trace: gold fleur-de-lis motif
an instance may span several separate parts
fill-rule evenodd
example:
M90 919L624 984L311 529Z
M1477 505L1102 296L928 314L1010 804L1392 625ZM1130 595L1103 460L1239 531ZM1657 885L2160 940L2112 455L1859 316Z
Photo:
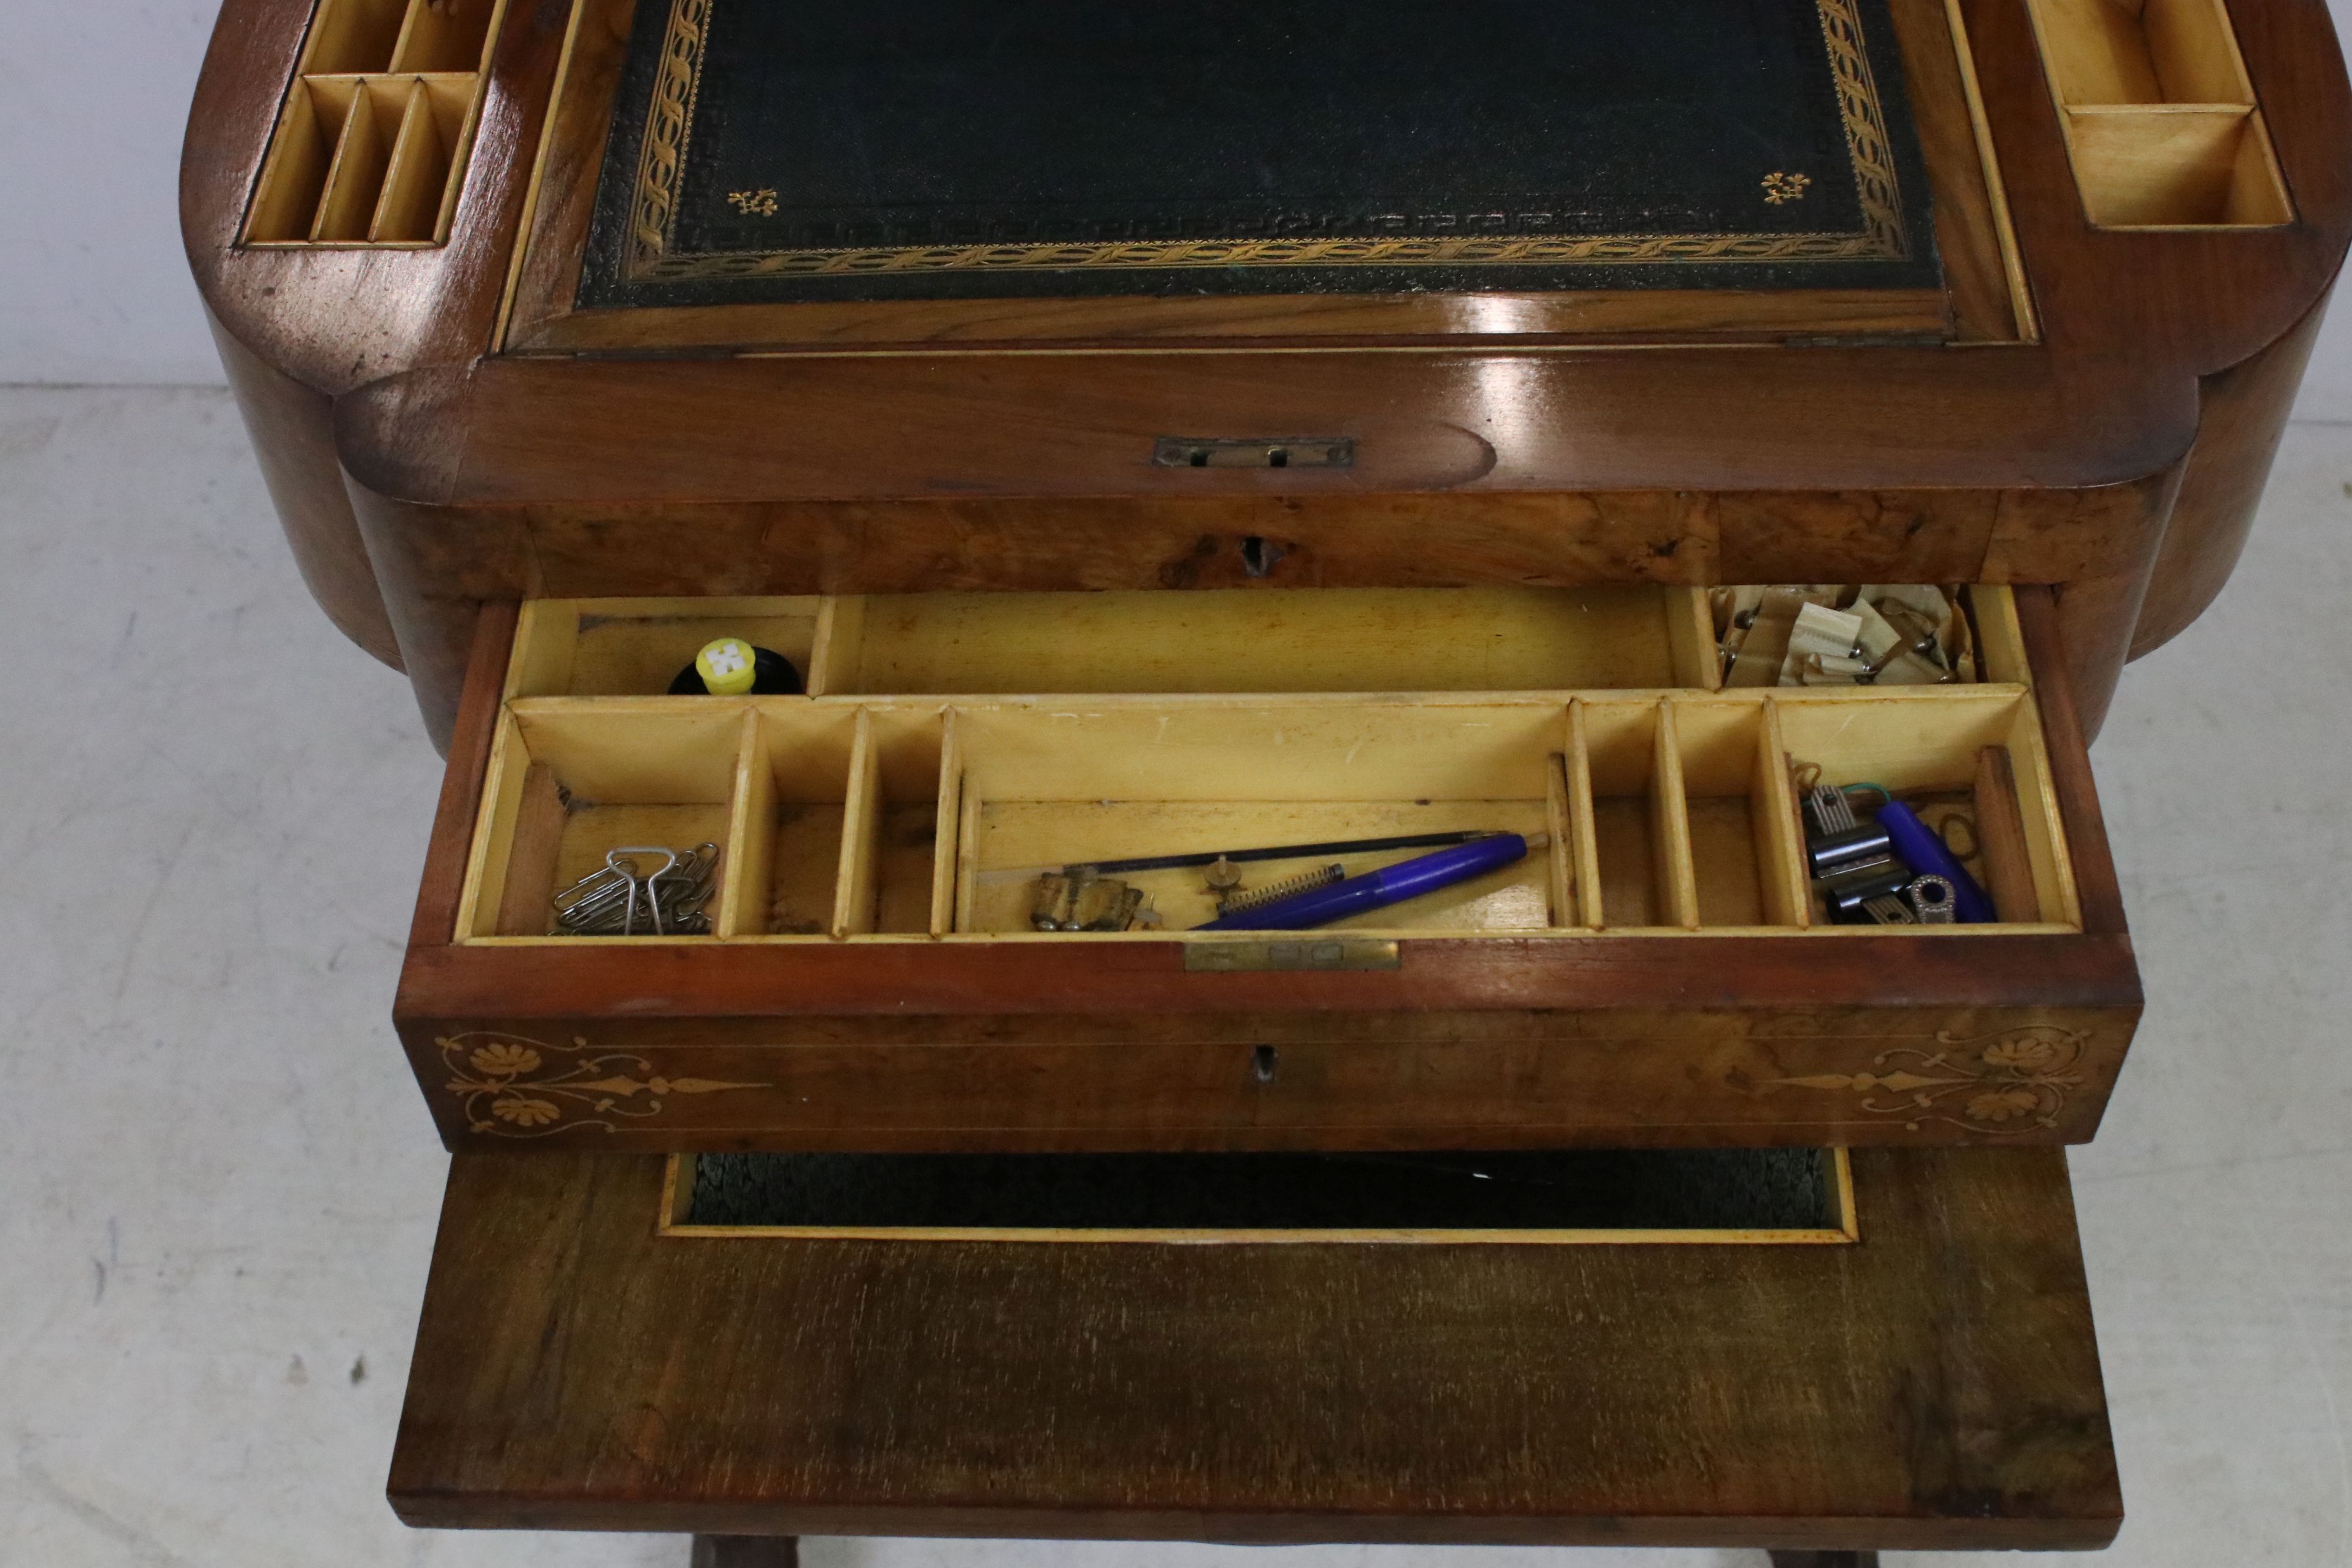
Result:
M745 216L773 216L778 210L778 192L772 188L757 189L728 193L727 200Z
M640 1121L661 1114L669 1097L767 1089L769 1085L670 1076L654 1071L648 1058L628 1052L592 1053L588 1040L577 1037L569 1047L485 1032L436 1038L449 1078L444 1088L465 1105L469 1131L511 1137L535 1137L579 1127L617 1131L615 1117Z
M1779 205L1802 199L1811 182L1811 176L1801 173L1787 173L1775 171L1763 175L1764 200L1770 205Z

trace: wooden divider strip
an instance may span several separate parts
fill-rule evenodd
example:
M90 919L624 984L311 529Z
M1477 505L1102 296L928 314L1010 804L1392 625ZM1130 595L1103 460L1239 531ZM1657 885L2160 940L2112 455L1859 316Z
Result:
M960 841L964 777L964 769L955 709L948 709L943 719L939 790L933 847L933 872L929 933L937 938L957 929Z
M483 805L493 776L497 738L509 722L501 697L512 649L517 607L514 601L493 601L480 606L433 824L409 935L411 949L442 946L469 933L475 853L483 817Z
M579 630L578 601L564 599L527 600L521 604L502 693L505 699L568 694Z
M1980 584L1969 589L1969 616L1975 629L1980 679L1989 682L2032 685L2033 679L2013 591L2006 585Z
M2031 866L2031 853L2021 818L2011 756L2004 747L1988 746L1980 749L1972 789L1974 828L1988 893L2000 921L2011 923L2038 921L2042 917Z
M309 237L313 241L364 241L376 206L388 150L385 136L378 122L370 80L363 79L352 85L352 95L320 205Z
M2028 656L2040 676L2033 702L2042 718L2037 738L2046 742L2046 750L2036 749L2048 769L2047 781L2065 829L2070 879L2074 883L2082 929L2088 933L2123 933L2127 930L2120 889L2087 756L2087 744L2074 704L2065 641L2058 620L2055 591L2041 585L2013 590L2018 622ZM2021 772L2017 780L2021 796L2026 781Z
M1754 793L1757 840L1767 917L1772 923L1803 929L1811 927L1812 905L1802 830L1777 705L1769 696L1762 704Z
M524 769L513 812L504 825L505 859L493 935L505 936L544 936L550 931L556 872L567 815L552 769L535 761Z
M812 697L853 694L860 689L866 599L861 595L825 595L820 601L805 690Z
M1676 684L1700 690L1718 690L1722 684L1722 669L1707 589L1704 587L1664 588L1668 643Z
M531 763L528 746L512 714L500 709L496 718L494 733L487 748L482 774L485 785L478 799L478 818L472 826L470 850L464 862L467 868L455 912L454 935L459 938L498 934L501 924L509 854Z
M721 937L766 935L768 896L777 819L774 774L768 755L764 726L756 709L745 711L730 798L730 821L720 869L714 931Z
M1552 753L1546 762L1547 814L1549 924L1556 929L1579 925L1572 862L1570 794L1564 753Z
M307 241L332 150L331 132L319 108L317 93L307 80L298 80L290 90L263 167L246 232L248 243L287 243Z
M1685 791L1673 700L1665 698L1658 702L1652 781L1652 828L1654 839L1654 873L1664 885L1659 889L1664 922L1696 931L1700 923L1696 871L1689 833Z
M871 710L861 708L856 715L845 802L835 899L830 931L835 939L872 932L875 929L881 824L880 777Z
M1592 789L1590 747L1583 700L1571 700L1568 712L1568 748L1565 760L1570 814L1570 847L1576 888L1577 910L1583 927L1597 930L1603 926L1605 914Z
M430 93L422 78L412 82L366 238L372 243L430 240L433 237L448 172L446 154L434 115Z
M967 781L962 791L956 839L955 920L952 930L960 932L971 931L977 884L977 839L982 802Z
M2031 693L2021 698L2009 744L2014 786L2039 904L2038 920L2083 926L2084 910L2069 853L2059 798L2043 739L2041 717Z

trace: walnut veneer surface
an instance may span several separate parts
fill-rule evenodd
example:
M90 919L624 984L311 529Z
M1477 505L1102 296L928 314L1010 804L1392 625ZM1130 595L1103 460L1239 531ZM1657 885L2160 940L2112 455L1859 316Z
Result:
M2324 9L2293 0L2236 0L2228 14L2293 212L2289 222L2101 229L2091 223L2023 0L1958 0L2035 334L2005 342L1982 246L1947 238L1948 347L1887 344L1820 300L1828 330L1757 325L1803 309L1782 297L1747 323L1538 298L1450 296L1350 309L1259 300L1062 302L1002 328L932 311L656 312L624 343L572 353L500 338L510 276L518 321L562 321L578 169L603 143L587 68L543 138L567 42L576 63L625 31L628 0L512 4L492 47L479 126L447 246L404 252L237 248L234 237L301 36L308 0L227 0L192 113L182 201L192 264L223 332L251 359L236 381L274 473L343 472L352 512L291 481L278 495L313 584L343 625L381 651L388 628L438 737L447 737L477 603L541 594L883 592L950 587L1067 588L1874 579L2055 584L2084 713L2094 730L2122 660L2191 619L2227 574L2352 221L2352 101ZM1992 185L1969 155L1957 45L1942 7L1895 7L1943 211L1990 221ZM1346 470L1154 468L1155 437L1353 435L1359 461ZM528 216L535 258L515 270Z
M545 954L524 982L451 941L515 601L546 596L1853 581L2028 584L2052 764L2082 867L2082 929L2040 955L2036 1001L2098 1009L2122 1026L2063 1136L2088 1136L2139 996L2084 752L2124 661L2192 621L2230 573L2352 226L2352 98L2325 8L2305 0L2231 0L2243 91L2225 114L2248 189L2209 223L2100 228L2113 131L2139 110L2055 94L2026 0L1895 0L1892 8L1933 184L1946 285L1937 297L1465 295L583 311L572 297L606 109L636 0L509 0L486 57L479 114L445 243L392 251L236 243L302 40L311 0L225 0L192 111L181 188L189 258L306 582L349 636L408 671L436 742L457 745L403 987L409 1046L432 1070L436 1017L561 1011L603 986L616 1007L671 1006L651 1030L695 1031L667 980L718 981L705 1010L765 995L771 978L726 956ZM2121 1511L2062 1154L2052 1149L1857 1151L1858 1245L1796 1247L1038 1247L660 1237L657 1157L542 1152L456 1161L391 1483L395 1508L417 1524L674 1530L1899 1547L2089 1547L2111 1539ZM1652 973L1622 958L1531 992L1507 943L1456 954L1384 993L1424 1017L1456 1001L1557 1005L1572 980L1671 1022L1710 995L1765 1007L1888 994L1866 937L1792 967L1758 941L1683 950ZM1014 969L926 959L930 1005L1150 994L1171 980L1039 946ZM1238 1067L1258 1042L1250 1000L1316 1021L1365 1005L1360 976L1223 977ZM1156 467L1160 437L1352 437L1351 468ZM1958 939L1900 965L1906 993L1964 1007L1999 985ZM898 994L866 961L793 995L880 1018Z
M417 1525L811 1533L1933 1548L2095 1548L2112 1538L2122 1511L2063 1157L2054 1151L1857 1151L1853 1160L1860 1245L1779 1247L982 1244L660 1237L664 1162L649 1156L458 1157L454 1165L389 1488L395 1510Z

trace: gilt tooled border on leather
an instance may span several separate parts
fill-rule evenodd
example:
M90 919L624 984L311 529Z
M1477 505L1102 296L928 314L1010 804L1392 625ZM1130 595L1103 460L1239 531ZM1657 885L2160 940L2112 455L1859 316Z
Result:
M1897 168L1856 0L1815 0L1864 220L1860 230L1838 232L1359 237L825 248L688 253L675 252L679 189L691 137L713 0L670 0L632 195L623 275L631 282L788 276L1055 269L1565 265L1902 261L1913 255Z

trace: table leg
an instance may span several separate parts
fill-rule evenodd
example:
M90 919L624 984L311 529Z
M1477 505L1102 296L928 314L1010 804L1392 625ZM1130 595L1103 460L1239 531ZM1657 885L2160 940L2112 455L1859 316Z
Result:
M797 1538L787 1536L772 1537L698 1535L694 1537L689 1568L798 1568Z

